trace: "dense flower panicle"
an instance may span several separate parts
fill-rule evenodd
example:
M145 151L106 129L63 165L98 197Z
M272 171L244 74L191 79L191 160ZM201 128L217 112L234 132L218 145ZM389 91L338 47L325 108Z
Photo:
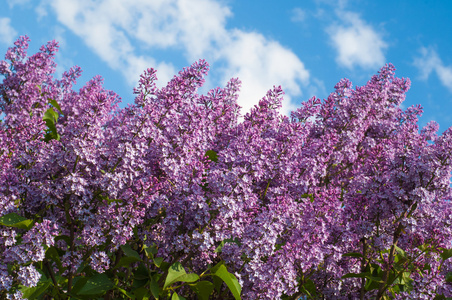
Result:
M20 300L24 299L23 297L23 293L21 291L17 291L11 294L8 294L6 297L6 299L11 300Z
M53 246L55 242L54 241L55 236L59 235L58 227L57 224L52 224L52 222L48 220L43 220L43 222L35 225L32 229L22 236L22 243L30 243L35 246L39 246L44 245L48 247Z
M28 287L32 287L36 286L41 276L41 274L31 265L27 266L24 266L20 267L20 269L18 273L18 279L21 283L23 285Z
M0 64L0 73L5 77L0 86L0 111L4 116L0 123L0 217L13 213L33 221L31 228L0 226L0 296L16 297L13 282L35 287L42 275L36 269L39 263L46 261L46 268L68 278L97 273L115 274L121 257L131 245L144 258L144 247L156 247L158 256L169 262L182 261L187 271L200 272L222 260L241 282L243 299L277 299L288 296L297 299L308 291L323 299L359 299L363 292L362 277L347 276L378 266L382 273L395 269L396 246L403 250L412 265L409 291L401 291L396 297L417 299L443 295L450 298L452 287L446 278L452 269L449 260L442 261L440 253L452 243L450 189L452 141L452 128L438 135L438 124L431 122L419 132L417 121L422 112L421 106L400 109L411 83L408 79L396 78L394 65L386 65L364 86L354 88L349 80L341 80L327 99L310 98L288 117L279 113L284 93L281 87L273 87L241 121L237 100L241 82L232 78L224 88L215 88L202 95L197 94L210 67L203 59L184 69L163 88L156 88L156 69L147 69L139 79L134 105L118 109L119 96L103 88L101 77L96 76L77 92L71 88L81 73L80 67L73 67L58 80L54 80L56 43L51 41L35 55L27 57L28 37L18 39ZM367 289L364 299L382 296L378 287ZM61 261L47 262L52 255L60 255ZM146 267L156 272L154 264L145 259Z
M8 290L11 288L13 280L13 278L9 273L8 275L7 265L3 264L0 264L0 289L3 290Z
M109 269L110 261L106 253L104 252L96 252L91 255L91 266L93 269L94 270L100 273L103 273L104 271Z

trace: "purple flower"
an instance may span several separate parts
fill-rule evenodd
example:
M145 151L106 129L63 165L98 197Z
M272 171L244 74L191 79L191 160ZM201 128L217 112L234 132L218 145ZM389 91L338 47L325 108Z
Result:
M371 267L390 278L395 278L394 270L409 270L411 291L396 292L395 282L366 292L365 298L375 298L394 291L399 298L433 298L438 295L450 297L451 285L444 280L452 270L451 263L443 258L452 241L451 173L452 128L439 135L437 123L430 123L419 132L417 123L423 109L419 106L400 108L411 83L408 79L395 77L395 67L387 64L363 86L354 88L350 80L341 80L327 99L310 98L288 117L280 114L284 93L281 87L274 87L248 112L241 112L237 102L241 82L232 78L224 88L215 88L202 95L198 93L210 66L203 59L184 69L163 88L156 87L157 74L154 69L145 70L139 81L134 104L120 110L118 95L103 88L102 77L96 76L77 91L72 89L82 70L74 66L58 80L54 79L56 43L50 42L34 55L27 57L28 37L22 37L7 52L5 61L0 62L0 74L4 75L0 88L0 113L4 117L0 123L0 217L13 212L23 221L18 227L1 226L0 234L0 295L11 295L20 284L34 287L49 270L68 280L93 273L115 274L106 271L124 254L143 260L143 264L131 264L132 273L138 265L147 267L153 275L161 271L147 261L143 249L148 246L156 247L158 256L168 262L181 261L189 272L204 272L209 265L223 261L241 283L243 299L280 299L283 295L299 297L309 289L317 298L334 299L359 298L372 278L356 278L343 275L366 272ZM118 287L128 287L130 280L115 277ZM141 258L124 250L131 246ZM25 229L28 219L35 223L30 229ZM35 268L45 263L49 264L39 272ZM62 261L51 261L57 253Z
M96 252L91 255L91 260L90 264L93 270L97 272L102 273L109 269L110 265L110 260L106 253L104 252Z
M26 266L21 266L18 272L18 279L21 283L23 285L28 287L32 287L36 286L39 281L40 277L41 279L41 274L36 270L34 266L30 265Z

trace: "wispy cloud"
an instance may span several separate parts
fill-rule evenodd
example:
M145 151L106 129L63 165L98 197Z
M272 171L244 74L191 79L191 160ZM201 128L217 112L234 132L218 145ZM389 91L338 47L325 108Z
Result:
M290 97L301 95L301 88L309 83L309 74L301 60L289 49L274 41L268 39L261 34L234 29L227 29L226 22L233 12L221 2L213 0L164 0L157 1L137 0L124 1L106 0L93 2L86 0L56 0L49 3L57 16L59 22L81 38L93 51L113 69L121 71L131 85L135 85L139 75L145 68L152 67L158 68L158 76L161 84L169 80L176 71L174 66L169 62L156 59L155 51L168 50L180 54L190 63L200 58L204 58L214 66L220 66L224 76L215 76L222 81L214 84L225 84L230 77L239 77L242 81L242 91L239 98L239 103L244 109L243 114L258 101L274 85L282 85L287 94L283 112L287 113L291 106ZM143 49L147 50L144 56Z
M452 92L452 66L445 66L443 62L437 53L433 48L429 47L423 47L419 50L421 55L414 60L414 64L419 70L422 79L427 80L432 72L436 72L437 75L441 83L448 89Z
M295 7L291 12L291 21L294 22L301 22L305 21L306 17L306 11L298 7Z
M11 21L9 18L3 17L4 18L0 18L0 43L2 43L7 45L11 45L17 37L17 33L15 29L10 25Z
M10 8L15 6L16 5L22 5L27 4L32 0L6 0L6 1L8 4Z
M130 85L135 85L142 71L149 67L156 67L159 71L160 83L165 83L171 78L175 71L171 64L164 62L157 63L152 57L136 54L136 48L132 44L131 37L127 31L131 25L125 26L125 24L132 24L136 19L133 14L138 14L141 7L145 4L111 0L94 2L83 0L57 0L50 3L56 14L58 21L64 25L71 31L80 37L86 44L95 53L113 69L121 72Z
M327 29L332 46L336 49L337 53L336 61L340 65L350 69L356 66L363 68L377 68L383 66L386 62L384 52L388 46L379 33L371 26L362 20L358 14L352 12L342 11L338 11L338 15L341 21L340 24L334 24Z

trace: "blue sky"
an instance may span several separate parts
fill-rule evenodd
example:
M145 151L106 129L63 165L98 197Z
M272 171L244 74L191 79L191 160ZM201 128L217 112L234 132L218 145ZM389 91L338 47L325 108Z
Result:
M397 76L410 78L413 83L403 107L420 104L425 108L420 123L421 127L431 120L439 122L441 132L452 125L452 21L452 1L405 0L401 1L343 1L313 0L309 1L178 0L0 0L0 52L2 56L20 34L31 37L30 54L36 52L40 45L54 39L60 42L60 50L57 56L58 75L75 64L85 70L79 83L83 84L98 73L104 78L106 88L113 90L121 96L124 105L133 102L132 90L141 72L148 67L157 68L160 87L182 68L203 57L212 65L206 84L207 88L222 86L232 77L239 77L243 83L239 101L244 115L273 85L281 85L286 93L283 112L287 113L312 96L326 98L340 78L349 78L355 86L364 84L386 63L393 63L397 69Z

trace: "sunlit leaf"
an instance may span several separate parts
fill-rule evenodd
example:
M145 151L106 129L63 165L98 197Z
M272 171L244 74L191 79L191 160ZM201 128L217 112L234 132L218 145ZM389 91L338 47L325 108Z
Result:
M187 299L179 295L175 292L174 292L171 298L171 300L184 300Z
M237 279L233 274L229 273L224 265L221 265L216 272L212 275L214 275L222 279L226 284L232 293L234 297L237 300L242 298L240 296L241 292L241 288L239 283Z
M0 225L22 229L26 229L27 230L34 226L33 220L30 220L23 217L15 213L10 213L8 214L0 217Z
M196 274L187 274L185 270L182 265L178 262L176 262L168 269L168 273L163 289L165 289L169 286L176 282L182 281L183 282L193 282L199 280L199 276Z
M57 102L56 100L49 98L48 99L50 104L52 104L62 115L62 111L60 106Z

